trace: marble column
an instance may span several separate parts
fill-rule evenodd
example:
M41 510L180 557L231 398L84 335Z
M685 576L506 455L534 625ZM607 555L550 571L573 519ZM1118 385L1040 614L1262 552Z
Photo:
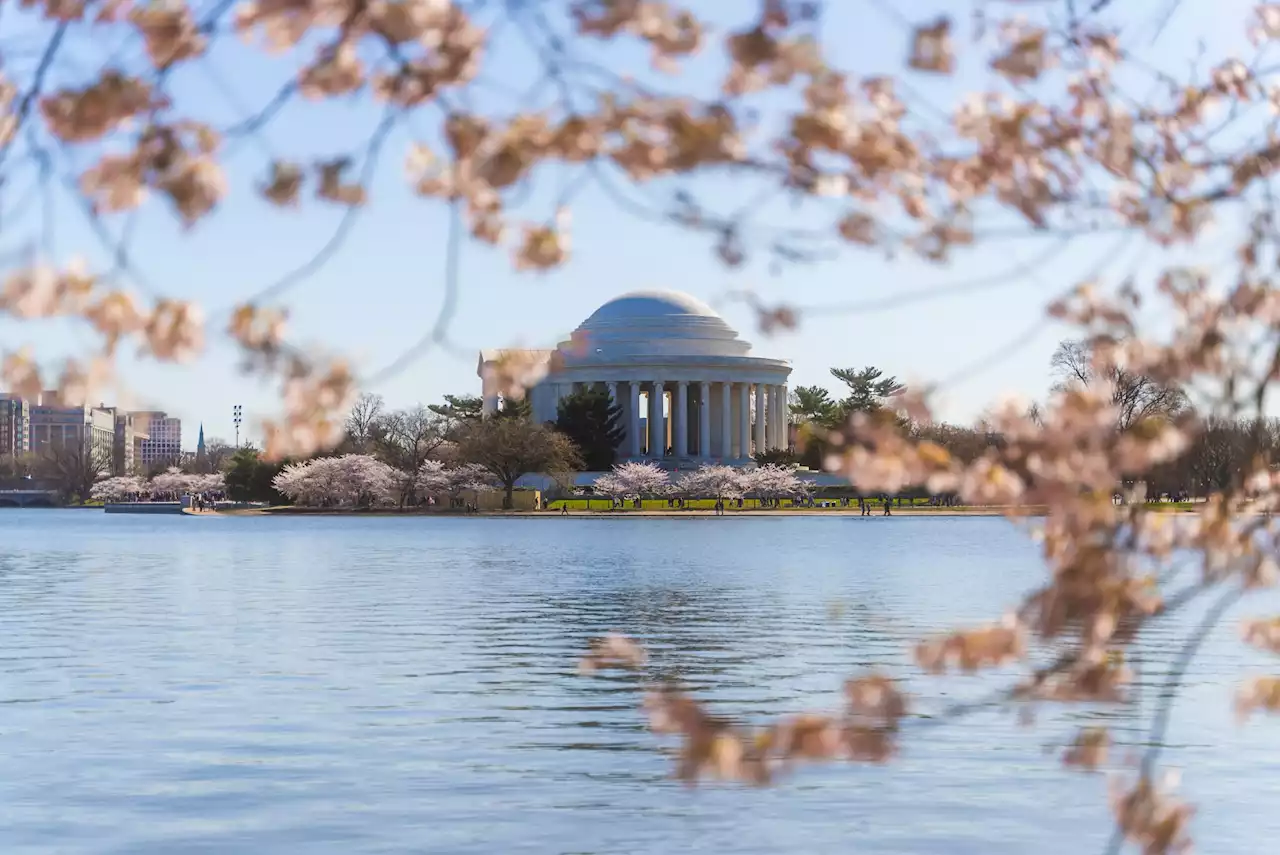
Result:
M496 413L498 409L498 395L490 390L486 389L483 393L482 410L482 415L486 416L490 416Z
M722 396L721 407L721 461L726 461L732 458L733 438L732 399L732 383L724 382L720 384Z
M769 409L768 434L766 443L770 449L781 448L784 444L781 440L779 427L780 421L780 409L779 386L775 384L769 386Z
M779 385L775 388L778 390L779 400L777 411L778 437L778 446L785 449L789 446L789 439L787 431L787 414L788 408L787 393L786 386Z
M638 458L641 454L640 387L639 382L633 380L628 383L629 389L628 430L628 452L630 457Z
M763 437L763 441L758 445L757 452L772 448L773 432L773 407L774 403L771 386L765 385L758 388L758 395L763 404L762 414L763 430L757 428L757 432Z
M780 423L781 443L783 448L790 448L791 444L789 427L790 419L789 388L785 385L778 386L781 394L780 411Z
M619 398L618 382L614 381L607 381L605 385L609 395L610 403L621 408L621 402ZM619 445L625 445L625 437ZM621 452L621 448L615 450Z
M742 460L750 459L751 455L751 383L742 383L739 388L739 419L738 442L738 458Z
M765 427L767 416L765 387L761 384L755 384L755 397L756 409L754 430L755 446L753 453L759 453L765 450Z
M688 382L683 381L677 381L672 403L673 416L675 420L675 427L673 440L674 455L678 458L688 457Z
M711 425L710 382L702 381L699 387L699 414L698 425L699 429L698 452L698 458L703 461L709 460L710 456Z
M649 399L649 458L660 459L664 457L666 448L665 443L665 429L663 414L663 408L664 386L663 381L653 381Z

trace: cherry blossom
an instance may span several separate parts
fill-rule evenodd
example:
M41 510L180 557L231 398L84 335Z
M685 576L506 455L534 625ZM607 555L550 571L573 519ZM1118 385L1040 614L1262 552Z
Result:
M664 495L668 491L670 484L668 473L655 463L627 462L613 466L612 471L599 477L592 485L595 492L610 497L627 500Z
M135 497L149 495L151 491L150 485L142 479L131 476L116 476L101 480L95 483L91 489L91 497L96 500L101 500L107 502L119 501Z
M676 483L675 487L681 494L692 497L714 498L718 500L738 498L745 495L747 486L744 470L729 466L707 464L694 471L683 474Z
M394 504L399 494L397 488L398 476L393 468L371 456L358 454L348 454L340 457L322 457L307 462L287 465L273 481L275 489L301 505L338 507Z
M811 485L799 477L793 469L775 464L767 464L758 467L742 470L739 476L742 492L746 495L766 499L795 498L807 495L811 489Z
M424 462L418 471L415 480L415 488L423 495L446 495L454 499L464 491L472 490L477 491L496 489L493 477L485 468L477 464L467 463L455 466L449 466L438 460L429 460Z

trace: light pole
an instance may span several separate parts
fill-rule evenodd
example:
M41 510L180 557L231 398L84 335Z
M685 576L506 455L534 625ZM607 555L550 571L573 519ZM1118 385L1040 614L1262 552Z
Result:
M233 421L235 428L235 447L240 448L240 427L242 423L242 418L243 410L241 405L233 405Z

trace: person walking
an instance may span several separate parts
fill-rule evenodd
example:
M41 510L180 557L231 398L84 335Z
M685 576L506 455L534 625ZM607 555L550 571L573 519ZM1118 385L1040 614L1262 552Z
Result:
M891 515L892 499L886 495L883 498L884 508L883 515L887 516Z

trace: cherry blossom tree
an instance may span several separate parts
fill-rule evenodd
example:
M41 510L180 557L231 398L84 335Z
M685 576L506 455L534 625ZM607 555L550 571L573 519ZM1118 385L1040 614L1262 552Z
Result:
M191 483L191 491L198 493L208 493L225 491L225 479L223 473L219 472L193 476Z
M99 481L93 485L90 494L92 499L113 502L149 494L150 488L146 482L134 476L114 476Z
M449 492L450 484L450 476L448 467L440 460L428 460L423 462L417 471L415 478L415 490L422 495L434 496L443 495Z
M479 491L494 489L498 486L493 476L483 467L476 464L467 463L456 466L448 466L440 461L430 460L424 462L418 471L415 488L418 492L424 495L440 496L445 495L454 501L463 492L468 490Z
M140 492L155 495L183 495L221 491L225 489L224 476L220 473L205 474L185 473L176 467L170 467L167 471L156 476L149 480L140 482L141 488Z
M320 503L322 494L314 465L315 461L287 464L275 477L272 482L274 489L298 505L307 506Z
M367 455L348 454L340 457L326 457L287 466L273 481L273 487L300 505L343 507L395 504L401 479L393 468Z
M455 496L464 491L482 491L499 489L501 485L491 472L481 465L474 463L464 463L447 469L448 484L451 495Z
M807 493L810 485L799 477L793 469L773 464L767 464L751 469L745 469L740 472L741 487L744 494L768 500L798 497Z
M730 466L707 464L694 471L683 474L676 483L676 489L685 496L700 498L712 498L718 500L727 500L741 497L745 494L746 486L745 470L738 469Z
M664 495L670 488L669 474L655 463L627 462L613 466L612 470L596 479L592 486L596 493L617 499L629 500Z
M191 477L176 467L170 467L167 471L153 477L149 482L150 491L154 494L181 495L190 492Z

